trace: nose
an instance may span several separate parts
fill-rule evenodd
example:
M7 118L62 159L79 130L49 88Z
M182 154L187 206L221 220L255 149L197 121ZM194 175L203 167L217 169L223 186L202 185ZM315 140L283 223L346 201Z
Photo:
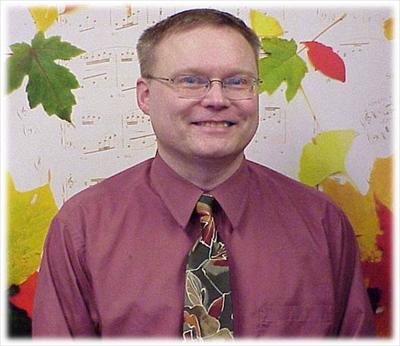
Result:
M222 81L215 79L217 80L211 80L210 83L210 87L207 93L203 98L202 101L202 105L205 107L214 107L219 109L228 107L230 104L230 100L225 96L224 91L222 85Z

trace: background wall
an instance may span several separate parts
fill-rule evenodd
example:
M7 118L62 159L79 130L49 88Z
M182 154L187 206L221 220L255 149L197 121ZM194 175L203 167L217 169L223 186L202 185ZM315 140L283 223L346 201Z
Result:
M238 16L250 25L260 27L277 24L282 28L281 39L296 41L298 55L307 65L308 70L294 96L289 102L285 96L286 82L270 95L264 91L260 96L260 124L258 132L246 152L248 158L266 165L282 173L326 192L348 215L360 244L365 279L375 311L379 335L391 335L391 286L392 154L392 92L394 80L392 23L393 9L385 6L377 7L277 7L275 2L273 7L259 7L221 8ZM65 201L74 194L125 168L154 155L156 144L149 118L138 109L135 99L135 82L139 72L135 48L138 37L145 28L178 11L184 7L145 7L123 6L107 7L59 6L41 13L22 5L6 7L6 54L13 56L9 45L24 42L29 44L40 28L47 38L55 35L86 52L68 60L56 60L58 64L68 68L76 77L80 87L72 90L77 104L72 108L71 123L54 116L48 116L41 105L31 110L25 89L29 79L25 77L21 86L6 96L7 137L8 237L8 280L10 307L10 335L29 335L32 296L43 242L50 220ZM316 70L301 43L315 39L338 54L345 67L345 81L340 81ZM270 17L260 17L250 10L256 10Z

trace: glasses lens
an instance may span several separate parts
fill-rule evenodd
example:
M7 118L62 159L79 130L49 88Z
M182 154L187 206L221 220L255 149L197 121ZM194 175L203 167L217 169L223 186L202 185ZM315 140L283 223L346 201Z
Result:
M208 78L202 76L192 75L182 75L174 78L174 83L177 89L180 96L185 97L192 98L203 97L207 91L208 83Z
M205 96L209 90L210 82L207 77L199 75L180 75L173 78L174 85L180 97L187 98L201 98ZM222 82L218 80L223 86L223 90L225 97L234 100L249 99L253 97L257 88L257 80L248 76L235 76L224 79Z
M245 99L249 99L253 97L255 93L257 84L257 80L251 77L245 76L236 76L225 79L223 82L224 86L225 94L228 98L236 100Z

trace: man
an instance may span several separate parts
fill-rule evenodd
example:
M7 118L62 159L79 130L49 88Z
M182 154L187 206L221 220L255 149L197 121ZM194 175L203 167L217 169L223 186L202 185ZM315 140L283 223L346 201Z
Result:
M201 9L181 12L149 28L139 39L138 50L142 76L137 80L137 103L150 117L157 137L158 149L156 157L120 173L78 194L66 202L52 223L46 243L34 305L33 332L35 336L114 336L208 338L216 337L367 336L374 334L373 317L361 277L357 246L352 229L344 215L322 194L269 169L246 160L243 151L254 135L258 124L258 38L242 21L224 12Z

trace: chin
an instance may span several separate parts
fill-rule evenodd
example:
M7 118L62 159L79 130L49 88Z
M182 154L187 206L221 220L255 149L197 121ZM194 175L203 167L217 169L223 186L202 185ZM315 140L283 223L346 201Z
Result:
M192 155L191 155L193 159L208 160L232 160L232 161L238 157L244 151L237 150L233 151L229 151L225 150L218 150L200 151L192 152Z

